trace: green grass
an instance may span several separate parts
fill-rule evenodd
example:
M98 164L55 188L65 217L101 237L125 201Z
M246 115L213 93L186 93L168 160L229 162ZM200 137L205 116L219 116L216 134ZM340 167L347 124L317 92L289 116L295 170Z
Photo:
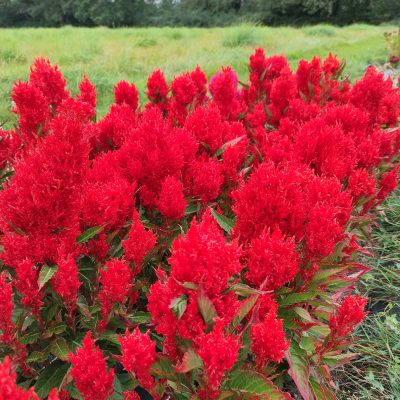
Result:
M341 400L374 400L378 399L393 400L400 400L400 240L400 189L385 202L383 213L379 220L379 225L374 234L372 250L375 256L367 261L372 270L363 279L359 287L360 292L370 298L369 307L370 313L366 320L359 328L357 334L358 338L351 350L359 354L358 358L338 372L336 376Z
M38 28L8 29L0 29L0 122L7 120L11 122L13 117L8 111L11 107L9 96L13 82L19 78L26 79L29 71L29 66L37 56L44 56L59 64L68 81L69 87L74 93L84 72L97 85L99 114L105 113L112 98L113 86L120 78L135 82L143 97L147 76L156 68L161 68L169 79L183 71L193 69L198 63L209 76L223 65L231 65L237 72L242 80L246 80L248 58L256 46L262 46L268 55L277 54L285 54L294 68L301 58L311 59L315 55L325 57L330 51L347 60L347 71L354 79L362 74L367 64L381 62L387 58L383 33L394 30L394 26L372 26L359 24L341 28L323 24L301 28L279 27L275 28L244 25L236 27L205 29L181 28L131 28L121 29L64 27L59 29Z

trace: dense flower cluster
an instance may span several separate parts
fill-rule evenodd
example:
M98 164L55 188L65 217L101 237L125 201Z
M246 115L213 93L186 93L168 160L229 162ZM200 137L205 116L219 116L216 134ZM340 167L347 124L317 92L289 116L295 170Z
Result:
M70 354L69 358L72 364L71 376L74 378L76 387L82 395L85 400L106 400L112 395L114 391L113 387L114 373L113 369L107 372L105 359L103 358L101 350L94 344L94 340L91 338L90 333L87 333L82 343L83 347L77 350L75 354Z
M209 80L199 67L175 77L170 84L159 69L148 78L145 105L133 83L121 81L114 87L114 102L105 116L96 119L96 89L85 75L75 96L69 91L60 70L42 58L34 62L27 82L16 82L11 95L18 122L11 130L0 129L0 350L7 356L0 366L0 393L4 399L33 399L68 400L77 398L105 400L114 394L127 399L138 399L137 385L148 390L156 400L178 393L180 399L265 398L273 394L284 400L292 397L273 384L277 376L282 387L289 387L292 378L305 400L318 399L318 393L330 393L330 368L341 364L353 328L364 319L367 299L351 294L356 280L367 270L356 259L375 216L377 207L397 185L400 149L400 89L372 67L354 84L340 77L344 65L334 56L301 61L293 72L284 56L267 57L261 48L250 56L248 83L242 83L231 66L224 67ZM307 371L307 376L297 377L294 362L299 370ZM16 386L16 378L25 387L36 386L26 391Z

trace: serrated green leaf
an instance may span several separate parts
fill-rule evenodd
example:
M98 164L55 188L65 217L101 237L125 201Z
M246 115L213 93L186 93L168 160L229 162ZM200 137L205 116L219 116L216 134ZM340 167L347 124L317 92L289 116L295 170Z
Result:
M104 229L105 225L101 225L103 226L96 226L88 229L80 235L77 239L77 243L81 244L86 242L98 234Z
M38 278L39 290L48 282L57 271L59 266L55 265L44 265L41 269L40 273Z
M179 320L181 318L186 309L188 299L186 295L181 295L181 296L174 298L171 302L169 306L169 307Z
M50 352L61 360L64 361L68 361L68 355L70 352L70 350L66 341L64 338L59 338L51 343L50 346Z
M100 335L99 340L104 340L117 345L120 345L119 336L119 335L112 332L105 332Z
M203 362L193 349L190 349L184 354L181 365L175 368L176 371L180 373L185 373L197 368L202 368L203 366Z
M242 394L251 395L256 395L265 400L293 400L289 394L283 392L276 387L272 381L265 376L255 371L247 370L238 370L231 374L226 388Z
M251 294L260 294L265 293L261 291L251 287L245 284L241 283L237 283L229 287L229 291L233 291L238 295L243 296L247 296Z
M27 355L26 361L29 363L34 362L44 361L47 357L46 353L44 352L34 351Z
M291 293L279 300L279 305L282 306L286 306L294 304L303 302L308 300L313 299L317 296L315 292L303 292L301 293Z
M211 213L212 215L215 219L218 224L222 229L228 233L229 233L234 226L235 225L235 221L225 216L218 213L213 209L211 207Z
M241 305L238 313L233 320L232 325L234 327L238 325L246 316L251 310L254 306L259 296L260 295L253 295L246 299Z
M216 157L220 156L221 155L230 147L232 147L239 143L245 136L244 134L243 136L237 137L225 143L214 152L213 156Z
M151 369L152 374L160 378L169 379L174 378L175 374L175 371L171 362L167 357L160 356L156 362L153 365Z
M217 313L214 305L207 295L206 294L203 289L200 285L197 294L197 300L198 308L203 318L205 323L208 325L212 324L215 317L217 317Z
M130 315L126 318L130 319L128 320L135 324L145 324L151 321L151 314L147 312L141 312L139 311L134 314Z
M302 396L304 400L311 400L311 396L309 384L310 368L309 363L306 352L302 349L299 346L294 340L292 340L289 348L286 353L286 358L289 364L289 368L288 373L292 378Z
M49 393L52 388L56 387L58 388L62 382L70 367L70 365L66 363L56 360L43 370L40 375L35 385L35 391L40 399L44 399Z
M35 342L39 339L39 333L37 332L31 332L19 338L19 342L24 345L31 344Z

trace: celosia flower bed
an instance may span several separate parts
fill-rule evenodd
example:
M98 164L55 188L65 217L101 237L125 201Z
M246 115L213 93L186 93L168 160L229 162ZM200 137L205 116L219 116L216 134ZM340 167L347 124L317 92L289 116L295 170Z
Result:
M1 273L0 278L0 329L1 333L0 398L7 399L137 399L136 386L144 388L156 399L290 399L298 393L306 400L335 398L330 370L351 360L349 335L364 318L366 299L354 294L355 283L368 269L356 260L368 238L379 205L396 186L400 148L400 91L372 67L353 85L340 77L343 64L330 54L326 60L301 61L296 72L292 72L285 57L266 57L260 48L249 59L249 83L241 83L230 66L223 68L208 82L199 66L167 83L161 71L155 71L147 81L148 103L140 108L136 86L122 81L115 86L115 101L107 115L96 122L96 89L85 76L76 95L72 97L58 68L39 58L32 66L28 82L16 82L11 93L18 124L13 130L1 132L0 164L2 188L0 192Z

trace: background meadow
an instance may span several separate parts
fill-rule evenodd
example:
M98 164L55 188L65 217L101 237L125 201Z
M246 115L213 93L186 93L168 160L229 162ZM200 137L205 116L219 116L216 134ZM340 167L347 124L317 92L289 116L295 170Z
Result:
M324 57L330 52L348 60L345 72L353 80L362 75L367 65L385 62L388 57L385 45L384 33L396 29L391 25L374 26L363 24L356 24L344 27L337 27L325 24L298 28L243 25L231 27L206 29L198 28L129 28L111 29L103 27L89 28L64 27L60 28L32 28L0 29L0 121L12 121L9 98L12 85L19 78L23 80L27 78L30 65L36 57L43 56L58 64L67 80L70 89L75 92L84 72L96 86L98 91L98 115L104 115L112 99L114 83L121 79L134 82L143 97L147 76L157 67L164 71L168 80L183 71L193 69L198 63L209 77L223 65L230 65L238 74L242 81L246 81L248 72L247 67L248 57L256 47L263 47L267 55L284 54L294 68L301 58L310 59L315 55Z

